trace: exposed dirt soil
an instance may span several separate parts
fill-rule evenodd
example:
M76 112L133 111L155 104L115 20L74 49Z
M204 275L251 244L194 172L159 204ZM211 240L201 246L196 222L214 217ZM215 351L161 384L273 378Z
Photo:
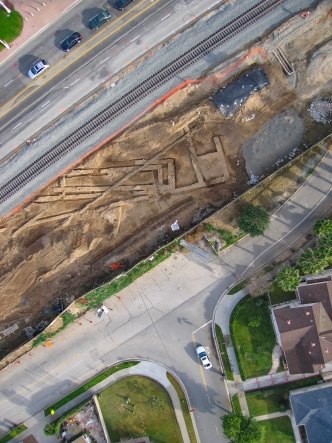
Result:
M312 55L312 51L322 45L321 36L311 24L302 19L301 28L308 27L304 52L297 49L302 41L302 33L294 33L294 41L290 36L286 43L293 49L292 57L299 56L297 84L287 79L275 57L267 51L263 60L256 54L264 51L251 52L252 56L233 62L224 71L216 73L198 85L192 85L179 92L135 124L114 142L92 155L83 163L42 191L38 197L21 211L0 223L0 288L1 306L0 331L0 357L27 339L25 328L30 326L29 335L38 332L65 306L89 289L114 276L112 265L119 263L125 267L148 255L157 247L174 237L170 226L176 219L183 231L214 210L221 207L248 188L248 179L241 147L255 136L270 119L292 107L299 113L304 122L303 144L312 143L331 131L331 127L313 122L307 111L308 105L303 94L307 61ZM234 119L225 119L211 104L209 97L219 83L245 69L252 63L261 63L270 80L269 87L252 96ZM321 27L332 18L323 10L321 21ZM280 146L286 142L279 130ZM268 173L272 163L265 166L264 174ZM320 87L326 90L326 82L322 80ZM285 52L288 47L283 41Z

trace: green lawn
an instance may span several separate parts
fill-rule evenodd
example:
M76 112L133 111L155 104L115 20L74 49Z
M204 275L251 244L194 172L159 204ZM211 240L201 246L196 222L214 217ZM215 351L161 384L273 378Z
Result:
M273 284L269 292L271 303L273 305L286 302L291 301L296 299L296 296L295 291L284 291L275 284Z
M249 410L251 416L258 416L276 412L284 412L290 408L288 399L289 397L289 391L303 387L313 385L320 381L321 377L317 376L281 385L266 389L254 391L246 393L246 397Z
M160 384L153 380L142 376L125 377L106 388L98 397L101 409L109 436L111 441L117 442L123 439L137 438L147 435L154 443L182 443L182 438L172 405L171 400L167 392Z
M92 387L104 380L113 374L123 369L129 368L139 363L138 361L127 361L113 366L98 374L76 389L67 395L51 405L44 410L45 417L46 416L50 415L52 409L55 411L72 400L91 388Z
M0 438L0 443L6 443L10 441L28 428L27 427L25 424L21 424L19 425Z
M7 13L3 8L0 8L0 39L5 41L9 43L16 39L21 33L23 28L23 19L21 15L17 11L13 11L8 16ZM1 44L0 50L4 48Z
M268 299L265 297L254 298L246 297L234 308L231 318L230 324L231 334L241 376L244 379L267 374L271 368L272 362L272 351L276 341L268 307Z
M196 435L194 431L193 425L190 413L185 395L182 388L178 382L172 374L168 373L167 372L167 377L177 392L177 394L179 398L181 406L181 408L184 418L191 443L197 443Z
M291 423L289 417L285 416L283 417L279 417L274 419L266 420L259 422L260 425L265 427L265 441L269 443L295 443L295 440Z
M223 334L221 329L219 325L215 325L216 338L217 338L219 348L224 368L226 376L228 380L234 380L234 379L229 359L226 346L224 340Z

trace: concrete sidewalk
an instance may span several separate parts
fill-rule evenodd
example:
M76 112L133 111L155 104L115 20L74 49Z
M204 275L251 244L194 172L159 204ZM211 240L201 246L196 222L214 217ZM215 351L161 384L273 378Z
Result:
M13 442L20 442L29 435L33 435L38 442L49 443L53 443L58 442L58 436L45 436L44 431L44 426L60 417L69 410L85 400L90 398L104 389L111 384L126 376L139 375L151 378L163 386L170 396L178 424L182 435L183 443L190 443L190 439L185 422L180 403L179 398L175 389L167 377L169 370L162 365L152 361L141 361L136 365L127 369L120 370L107 378L65 405L57 410L54 415L49 415L45 418L44 411L40 411L24 423L28 428L16 438L10 440ZM194 419L193 413L191 410L191 416L197 440L199 443L199 438ZM187 393L185 393L188 403L190 409L189 399ZM183 384L181 388L185 391Z
M0 65L7 61L11 57L20 49L50 25L59 19L59 17L83 0L12 0L12 5L22 16L24 21L22 34L10 44L10 49L3 49L0 53Z

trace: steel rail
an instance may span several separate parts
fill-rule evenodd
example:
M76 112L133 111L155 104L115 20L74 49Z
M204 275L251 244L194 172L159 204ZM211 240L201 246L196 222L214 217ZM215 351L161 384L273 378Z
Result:
M253 24L285 2L287 0L262 0L185 52L157 71L138 85L116 100L62 140L29 165L0 188L0 203L5 201L53 164L73 150L85 140L98 131L104 126L116 118L174 77L225 42Z

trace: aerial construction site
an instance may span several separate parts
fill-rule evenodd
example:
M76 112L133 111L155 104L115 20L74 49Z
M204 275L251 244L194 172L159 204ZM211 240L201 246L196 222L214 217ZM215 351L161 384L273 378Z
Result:
M106 142L97 143L93 153L82 155L46 185L35 188L18 204L13 206L0 220L1 270L0 279L1 312L0 325L0 352L1 358L46 327L65 307L88 290L112 278L152 254L156 249L202 221L209 215L222 208L289 160L330 134L332 125L332 11L330 2L324 1L311 8L294 15L258 40L243 47L229 58L213 65L198 78L187 78L162 94L119 133L105 135ZM233 88L257 68L266 75L267 81L262 89L250 91L245 97ZM221 111L212 98L219 90L234 92L232 113ZM10 185L1 184L1 201L12 195ZM97 124L102 125L101 120L85 130L92 133ZM69 150L75 145L74 136L70 135ZM107 118L117 115L115 104ZM143 89L134 98L130 96L131 103L144 93ZM23 173L14 179L23 181ZM24 172L28 178L32 170ZM161 76L156 82L164 82ZM286 191L280 186L280 194Z

